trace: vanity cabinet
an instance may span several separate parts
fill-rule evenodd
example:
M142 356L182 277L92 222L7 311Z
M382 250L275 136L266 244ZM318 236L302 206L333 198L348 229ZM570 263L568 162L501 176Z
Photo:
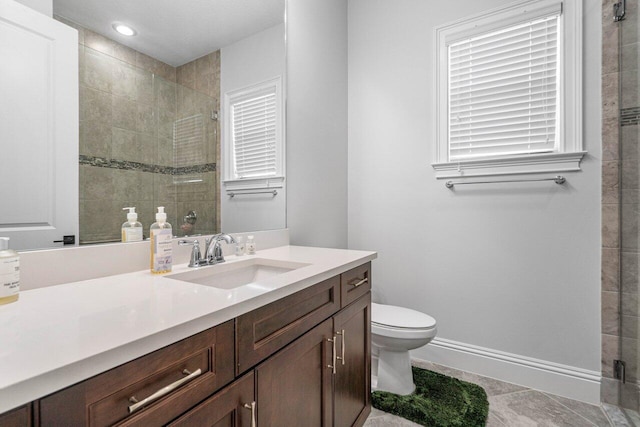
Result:
M234 325L232 320L173 344L56 393L41 399L39 404L40 424L44 426L109 426L119 423L128 426L142 426L163 425L173 420L233 380ZM163 397L155 393L171 385L178 385ZM135 407L135 401L140 402L148 398L146 407Z
M275 427L293 425L325 427L363 425L370 411L370 264L368 263L247 313L227 322L180 341L41 399L34 404L0 415L0 426L175 426L253 427ZM176 386L167 391L169 384Z

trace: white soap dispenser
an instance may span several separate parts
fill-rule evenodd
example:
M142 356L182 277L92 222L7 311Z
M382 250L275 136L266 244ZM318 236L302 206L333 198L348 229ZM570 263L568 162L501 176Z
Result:
M136 207L126 207L122 210L129 210L129 213L127 215L127 221L122 224L122 242L128 242L143 241L143 228L141 223L137 221L138 216L135 211Z
M256 250L256 246L253 235L249 235L247 238L246 247L246 253L250 255L251 255L255 254Z
M19 256L17 252L9 249L9 237L0 237L0 305L17 301L19 297L20 283L20 279Z
M156 222L151 225L150 230L151 263L150 268L152 274L161 274L170 272L172 268L172 227L167 221L167 216L164 211L164 207L158 207L158 211L156 214Z

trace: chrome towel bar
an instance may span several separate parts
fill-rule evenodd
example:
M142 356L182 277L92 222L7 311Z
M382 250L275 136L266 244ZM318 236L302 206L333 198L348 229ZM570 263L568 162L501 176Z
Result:
M236 196L242 195L257 194L271 194L275 197L278 193L277 190L266 190L268 191L263 191L243 192L227 192L228 196L232 198Z
M447 181L445 184L446 187L450 189L457 185L480 184L506 183L523 182L531 182L550 181L554 181L555 183L560 185L565 183L567 179L563 176L559 175L558 176L552 177L532 179L501 180L483 181L477 181L459 182Z

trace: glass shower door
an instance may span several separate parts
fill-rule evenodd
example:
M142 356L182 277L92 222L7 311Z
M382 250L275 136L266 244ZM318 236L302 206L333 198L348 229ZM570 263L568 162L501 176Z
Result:
M619 314L620 360L624 362L624 381L620 385L620 405L624 408L629 420L636 425L640 425L638 414L640 403L640 394L639 349L638 345L640 317L639 303L640 285L639 263L640 255L640 182L639 176L640 152L638 148L640 131L639 61L638 0L629 0L618 3L619 15L622 15L622 7L626 8L623 20L618 21L619 75L619 125L620 171L619 175L620 231L620 289Z

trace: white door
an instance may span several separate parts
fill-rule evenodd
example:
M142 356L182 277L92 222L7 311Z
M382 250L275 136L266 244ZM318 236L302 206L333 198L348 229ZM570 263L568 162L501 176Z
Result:
M63 235L78 237L78 110L78 54L77 31L13 0L0 0L0 236L10 236L12 249L30 249L62 246Z

